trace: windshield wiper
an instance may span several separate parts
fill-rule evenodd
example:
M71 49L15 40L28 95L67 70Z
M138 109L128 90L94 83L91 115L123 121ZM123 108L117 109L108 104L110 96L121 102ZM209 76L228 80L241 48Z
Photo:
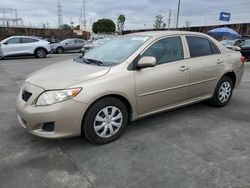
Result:
M95 64L99 66L103 66L104 64L104 63L98 60L92 59L85 59L84 57L80 56L80 57L73 60L81 63L91 64Z
M100 66L102 66L104 63L98 60L94 59L87 59L83 58L83 62L84 61L90 64L93 63L91 64L96 64Z

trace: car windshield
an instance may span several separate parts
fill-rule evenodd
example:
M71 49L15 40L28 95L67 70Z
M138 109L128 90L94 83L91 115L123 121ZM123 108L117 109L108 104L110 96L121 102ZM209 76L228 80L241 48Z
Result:
M102 62L103 65L106 66L119 64L123 62L125 60L143 44L147 41L149 37L143 36L123 36L121 37L116 37L116 38L109 41L98 47L93 49L85 54L84 59L92 59Z

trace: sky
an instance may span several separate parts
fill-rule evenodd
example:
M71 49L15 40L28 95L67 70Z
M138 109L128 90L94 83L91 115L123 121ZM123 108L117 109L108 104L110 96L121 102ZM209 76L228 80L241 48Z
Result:
M90 25L90 19L94 22L101 18L109 18L116 22L117 18L119 14L124 14L126 18L125 29L136 29L153 28L155 16L160 14L164 16L164 20L167 24L169 10L172 10L171 23L171 27L174 27L176 23L177 8L178 0L86 0L86 17L87 25ZM250 0L181 0L179 25L180 27L184 26L186 21L190 21L191 26L220 24L233 23L250 23L250 13L249 9L250 5ZM57 27L58 23L57 20L57 0L0 0L0 8L15 8L18 12L18 16L23 18L25 25L39 26L42 23L48 23L50 27ZM81 10L83 6L83 0L60 0L63 12L63 22L70 25L70 20L74 21L74 25L78 25ZM231 18L230 22L223 22L219 21L219 16L220 12L227 12L231 13Z

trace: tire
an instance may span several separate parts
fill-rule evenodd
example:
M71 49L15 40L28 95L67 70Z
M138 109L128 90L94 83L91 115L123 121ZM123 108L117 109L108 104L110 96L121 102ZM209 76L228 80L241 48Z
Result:
M64 53L64 49L61 47L57 47L56 49L56 53L59 54L63 54Z
M232 80L228 77L224 76L225 77L222 77L218 83L214 92L214 94L211 100L210 101L211 104L216 107L225 107L223 106L227 105L231 98L233 91L233 84Z
M45 58L47 55L47 50L43 48L39 48L35 50L35 56L38 58Z
M98 144L106 144L114 141L120 137L124 130L128 122L128 113L126 107L123 102L122 102L116 98L111 97L108 97L101 99L96 102L89 108L84 117L82 127L82 133L91 143ZM105 114L105 111L110 116L112 115L112 112L114 112L113 116L108 118ZM113 129L113 135L112 133L111 129L112 131Z

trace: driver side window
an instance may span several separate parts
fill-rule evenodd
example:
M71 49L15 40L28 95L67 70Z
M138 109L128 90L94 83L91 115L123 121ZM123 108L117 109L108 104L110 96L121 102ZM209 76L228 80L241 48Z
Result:
M168 38L162 39L156 42L147 49L141 56L141 57L148 56L152 56L156 58L156 64L162 64L166 63L183 59L183 51L182 42L180 37L172 37Z
M10 39L6 42L9 44L20 44L21 42L20 38L13 38L11 39Z

